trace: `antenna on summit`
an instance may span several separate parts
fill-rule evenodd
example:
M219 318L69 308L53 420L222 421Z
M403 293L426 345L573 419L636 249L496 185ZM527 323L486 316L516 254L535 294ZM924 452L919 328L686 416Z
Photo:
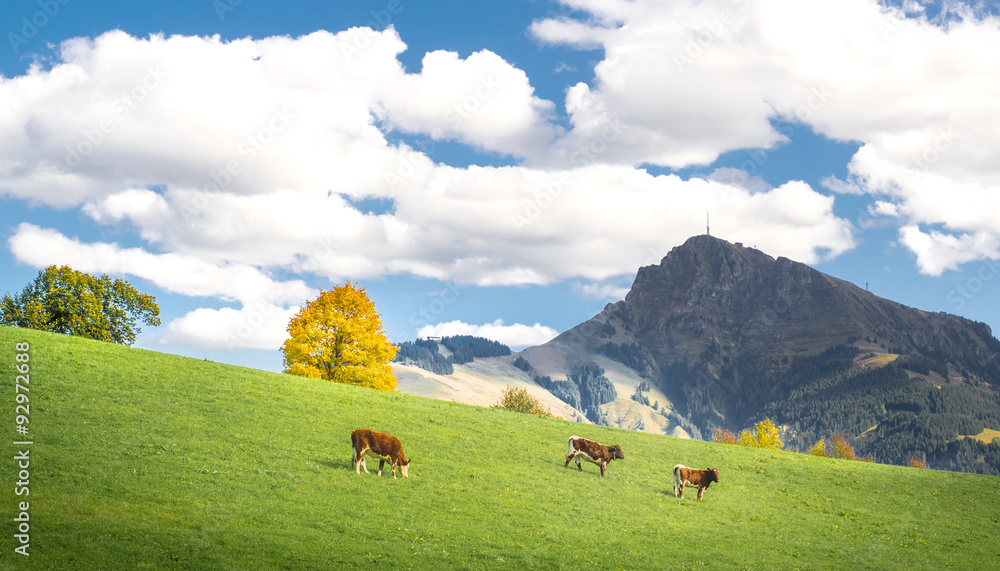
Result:
M706 235L710 236L710 232L709 217L710 211L706 211Z

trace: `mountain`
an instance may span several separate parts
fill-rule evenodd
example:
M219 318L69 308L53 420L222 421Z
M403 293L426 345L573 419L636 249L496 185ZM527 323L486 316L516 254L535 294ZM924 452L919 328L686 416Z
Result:
M601 313L541 346L526 349L518 356L530 365L531 377L570 381L574 369L592 363L618 362L616 376L633 375L668 398L668 419L693 437L708 439L717 427L737 431L766 416L783 427L785 443L802 450L817 440L840 432L853 439L856 449L886 463L905 463L909 456L924 458L939 467L1000 474L1000 444L982 445L959 436L973 436L1000 429L1000 407L996 388L1000 378L1000 346L987 325L944 313L929 313L888 300L800 263L702 234L671 250L659 264L640 268L626 299L606 306Z

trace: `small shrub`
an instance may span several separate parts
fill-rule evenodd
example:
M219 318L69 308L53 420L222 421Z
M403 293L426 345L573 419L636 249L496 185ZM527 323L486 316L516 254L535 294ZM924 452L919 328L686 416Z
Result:
M911 456L907 463L907 467L926 469L927 467L927 463L919 459L914 456Z
M533 414L550 418L556 418L547 407L543 407L536 398L529 393L527 389L507 385L501 392L501 398L499 402L491 407L494 408L500 408L520 413Z

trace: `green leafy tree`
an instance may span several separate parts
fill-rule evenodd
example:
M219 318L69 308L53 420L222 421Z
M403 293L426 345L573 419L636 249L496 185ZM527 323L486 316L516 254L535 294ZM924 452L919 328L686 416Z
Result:
M508 385L501 392L501 400L491 408L500 408L522 413L539 415L550 418L556 418L547 407L543 407L537 399L525 388L520 388Z
M132 346L141 330L138 321L150 326L160 326L159 309L153 296L140 293L126 281L105 276L95 277L72 269L68 266L57 267L53 265L40 272L37 278L20 293L13 296L6 294L0 301L0 324L66 334Z
M290 320L287 330L290 336L283 345L285 373L390 391L395 390L397 383L390 364L399 349L387 339L380 316L363 288L348 283L320 293L317 299L309 302Z

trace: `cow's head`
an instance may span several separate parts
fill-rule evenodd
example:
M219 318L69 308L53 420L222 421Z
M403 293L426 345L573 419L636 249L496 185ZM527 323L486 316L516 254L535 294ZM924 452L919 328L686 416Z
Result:
M408 459L404 459L399 465L401 473L404 478L408 478L408 468L413 458Z
M709 482L714 482L719 483L719 474L717 469L713 468L711 469L706 469L705 471L707 478Z
M625 459L625 458L621 450L620 445L613 445L608 447L612 459Z

